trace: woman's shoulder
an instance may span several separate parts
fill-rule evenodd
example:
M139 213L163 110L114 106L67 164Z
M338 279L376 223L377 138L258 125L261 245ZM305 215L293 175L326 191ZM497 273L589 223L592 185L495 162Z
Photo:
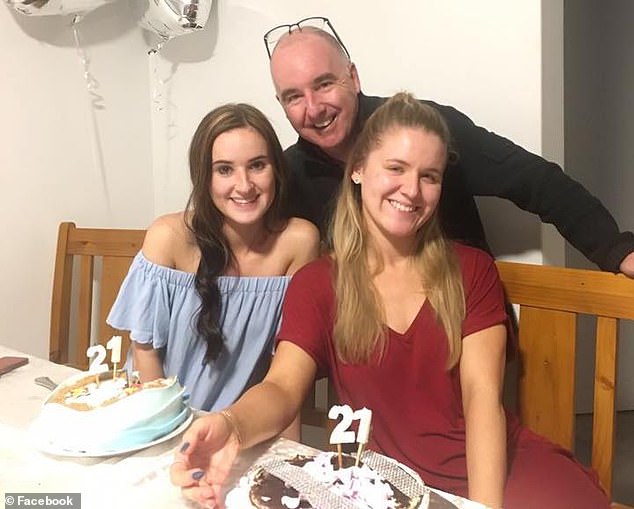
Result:
M320 237L318 229L310 222L304 219L294 217L289 219L285 228L280 235L280 243L289 260L288 275L294 274L298 269L318 256L320 248Z
M454 249L458 257L462 274L463 280L467 294L474 287L483 284L493 283L499 280L499 277L495 261L492 255L480 249L455 242L453 242Z
M493 264L494 260L492 256L484 250L454 241L452 241L453 247L463 268L468 267L487 265Z
M286 227L283 232L282 235L288 238L288 240L295 242L308 242L314 245L318 245L320 237L319 231L315 225L306 219L295 217L293 217L288 220Z
M334 269L334 261L330 255L324 255L312 260L304 265L298 270L293 279L306 280L326 281L331 282Z
M191 250L193 243L193 236L186 224L186 217L184 212L177 212L163 215L155 219L149 227L146 234L142 249L144 255L146 259L156 264L179 269L177 261L182 255L183 251Z

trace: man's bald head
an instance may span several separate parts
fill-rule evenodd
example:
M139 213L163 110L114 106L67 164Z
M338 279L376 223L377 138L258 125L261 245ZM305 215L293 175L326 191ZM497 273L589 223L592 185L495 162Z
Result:
M293 127L302 138L318 146L335 158L344 161L353 142L352 135L358 109L358 96L360 85L355 66L350 61L346 52L334 36L323 30L313 27L304 27L285 34L280 38L271 55L270 68L277 97Z
M288 44L300 44L308 38L309 39L314 37L322 40L332 50L339 54L342 59L349 61L348 55L346 51L334 36L326 31L316 27L309 27L296 28L285 34L281 37L274 48L270 59L273 60L275 53L278 48L283 47Z

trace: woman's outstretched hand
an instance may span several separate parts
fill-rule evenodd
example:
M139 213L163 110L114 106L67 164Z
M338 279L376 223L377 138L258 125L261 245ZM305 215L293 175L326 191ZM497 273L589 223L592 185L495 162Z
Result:
M170 470L170 478L172 483L180 488L184 496L208 508L224 508L224 503L221 493L222 487L229 474L233 463L239 451L240 445L234 429L224 416L218 413L214 413L195 420L183 436L180 450L175 454L175 458Z

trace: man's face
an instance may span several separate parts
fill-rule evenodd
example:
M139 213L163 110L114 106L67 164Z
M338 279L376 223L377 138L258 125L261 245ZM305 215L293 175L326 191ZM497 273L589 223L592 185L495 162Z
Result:
M345 160L354 141L351 136L358 109L358 96L360 86L356 68L326 40L312 33L293 32L280 41L274 51L271 60L271 72L278 100L282 106L289 121L298 134L306 140L318 146L328 154L340 160Z

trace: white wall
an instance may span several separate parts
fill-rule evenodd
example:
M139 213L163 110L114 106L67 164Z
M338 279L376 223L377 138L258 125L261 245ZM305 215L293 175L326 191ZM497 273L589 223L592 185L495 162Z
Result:
M542 145L542 91L541 2L537 0L472 2L468 0L446 2L441 0L376 2L325 0L215 0L211 20L204 31L178 37L167 43L155 60L145 55L153 41L137 27L129 2L121 0L88 14L79 28L107 109L94 113L88 104L87 91L67 18L26 18L0 5L0 39L2 132L5 143L1 153L2 207L0 227L10 246L1 253L0 342L42 355L47 351L50 287L56 224L69 218L81 225L143 227L156 215L183 207L189 189L186 160L187 146L197 123L210 108L228 101L247 101L259 106L273 121L285 146L295 138L274 98L261 34L274 25L312 15L328 15L343 39L359 69L366 94L387 94L406 88L421 97L456 106L480 124L511 138L529 149L540 153ZM516 213L511 221L488 228L499 254L520 254L528 249L539 262L540 232L538 223L523 213ZM100 139L110 203L106 203L104 185L90 147ZM91 117L95 113L99 129L96 135Z
M171 77L170 98L178 120L169 143L170 153L165 169L185 164L184 154L192 132L206 110L223 102L237 100L250 101L259 106L273 121L285 146L296 139L274 97L274 90L268 78L268 60L262 40L263 32L277 24L295 21L311 15L324 15L329 17L351 54L359 70L363 89L366 94L388 95L404 88L421 97L454 105L469 115L476 122L515 140L529 149L539 152L541 147L541 34L540 1L530 0L510 3L502 0L474 3L470 2L414 1L375 2L369 10L364 2L278 0L266 2L266 8L257 0L219 1L213 10L217 20L217 34L201 35L200 40L208 49L197 63L180 64L176 73L172 74L172 66L192 52L188 36L173 41L164 47L162 77ZM495 250L504 256L540 250L539 223L513 206L492 198L479 200L484 213L488 214L489 236ZM172 192L157 196L157 208L168 210L179 208L186 193L182 188L180 194ZM500 222L495 219L511 215L511 221ZM161 129L165 122L159 122L154 128ZM539 252L532 260L542 261ZM503 214L498 213L501 206L506 210ZM165 136L158 142L163 145Z
M634 17L634 3L628 0L606 0L600 3L589 0L575 0L565 2L565 84L566 109L565 136L566 142L565 159L567 171L599 197L613 214L622 229L634 230L634 202L631 197L634 186L634 86L634 33L631 28ZM618 409L634 409L634 372L629 368L634 358L634 324L629 322L621 325L620 333L621 341L619 352L619 377L617 383ZM578 345L578 361L583 371L592 372L593 345L592 324L584 323L584 330L588 330L587 338ZM592 378L580 378L578 382L577 406L588 411L592 408ZM568 265L585 268L593 266L578 252L569 245L566 254Z
M81 61L76 49L69 18L60 16L28 17L10 10L4 2L0 6L0 127L1 145L0 156L0 235L3 240L0 263L0 343L39 355L48 357L50 297L57 224L63 220L73 220L80 226L144 226L154 216L150 132L150 112L148 95L147 48L135 21L130 19L128 2L124 1L91 12L78 26L81 43L89 59L89 71L100 84L93 91L101 96L103 109L97 110L92 107Z

